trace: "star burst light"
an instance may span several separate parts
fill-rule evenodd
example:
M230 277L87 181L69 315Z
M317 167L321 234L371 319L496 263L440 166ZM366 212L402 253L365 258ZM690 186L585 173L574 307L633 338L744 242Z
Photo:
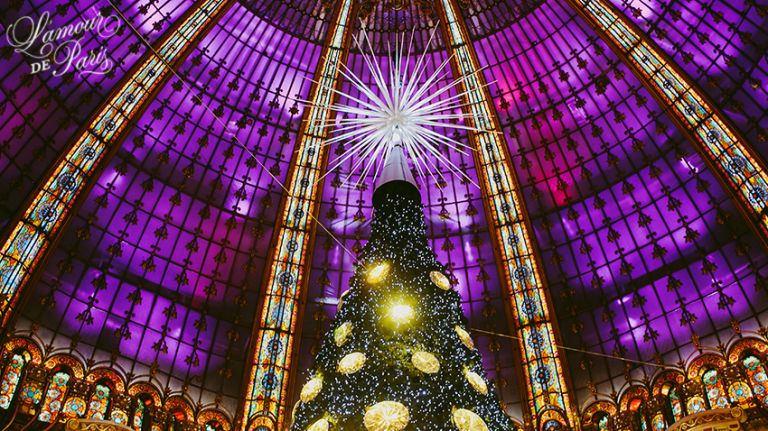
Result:
M330 145L343 142L350 144L344 154L336 160L323 177L333 172L349 160L357 156L349 174L342 183L346 184L353 173L360 170L359 185L372 173L374 182L395 148L400 147L410 157L419 176L446 181L440 164L450 172L457 173L475 185L474 181L461 169L452 162L450 156L443 153L443 148L466 155L472 148L465 144L435 131L436 126L451 130L482 131L464 120L476 118L477 114L465 113L461 110L466 106L463 101L477 82L472 73L444 84L444 79L451 74L449 65L453 55L444 60L430 75L426 71L432 59L427 56L427 49L433 42L437 27L435 25L421 55L412 60L411 55L415 30L412 34L405 52L405 33L396 40L393 53L389 44L386 73L382 70L364 27L361 38L352 35L361 54L367 71L373 82L369 85L357 74L343 64L339 71L359 93L359 97L322 82L315 81L321 88L339 95L348 102L321 106L341 115L327 127L333 127L334 135L320 145ZM470 90L460 92L461 86Z

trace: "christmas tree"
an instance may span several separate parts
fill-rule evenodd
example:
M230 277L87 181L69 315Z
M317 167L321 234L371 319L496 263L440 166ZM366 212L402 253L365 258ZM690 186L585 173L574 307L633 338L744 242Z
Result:
M420 195L405 161L401 146L394 146L373 196L374 212L371 237L361 253L349 290L342 295L338 312L316 358L316 362L293 413L292 431L364 430L371 431L417 430L422 431L455 430L465 431L514 430L513 424L503 412L490 383L485 379L480 356L468 332L468 326L460 305L460 295L452 289L444 267L437 262L435 254L428 245Z

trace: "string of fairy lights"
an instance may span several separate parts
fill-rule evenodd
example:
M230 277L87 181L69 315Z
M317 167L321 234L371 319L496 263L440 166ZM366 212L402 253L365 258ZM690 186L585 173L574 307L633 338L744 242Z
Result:
M110 0L110 5L131 30L140 40L164 65L168 67L173 76L178 80L187 91L192 92L193 88L185 77L178 73L157 51L154 47L138 30L114 3ZM667 365L634 359L623 356L613 355L562 345L555 345L557 348L578 353L635 364L639 366L647 366L666 369ZM290 193L289 189L277 176L273 174L253 152L234 135L232 141L242 148L253 160L286 194ZM311 220L319 226L333 241L337 243L344 252L355 261L358 256L352 251L328 228L316 217L312 214L308 214ZM522 338L508 334L474 328L469 328L476 333L517 340ZM214 113L214 109L205 101L201 99L201 105L224 130L228 130L228 126Z

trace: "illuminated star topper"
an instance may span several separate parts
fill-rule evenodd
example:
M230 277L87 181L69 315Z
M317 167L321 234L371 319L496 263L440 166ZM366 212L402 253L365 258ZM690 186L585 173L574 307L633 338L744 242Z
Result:
M394 53L389 45L387 74L382 71L364 27L361 38L352 35L373 83L368 84L344 64L339 71L359 93L359 97L336 89L322 82L314 81L319 87L342 96L341 100L348 100L347 104L338 103L323 107L340 114L335 122L329 122L335 134L321 145L328 145L344 142L347 147L345 153L335 161L323 177L333 172L353 157L357 157L349 174L341 184L346 184L353 173L360 170L359 185L372 173L374 184L395 147L400 146L411 160L419 176L446 181L439 164L451 172L457 173L475 185L474 181L445 154L441 151L442 147L464 154L472 147L435 131L434 127L457 130L481 131L464 120L474 119L475 115L461 111L465 106L464 99L478 80L471 80L474 74L463 76L444 85L443 80L451 74L449 64L454 55L446 59L428 75L426 69L430 62L426 51L435 38L436 27L431 31L429 40L420 56L412 62L411 53L415 31L411 34L408 50L404 53L405 33L396 40ZM461 86L470 90L461 92Z

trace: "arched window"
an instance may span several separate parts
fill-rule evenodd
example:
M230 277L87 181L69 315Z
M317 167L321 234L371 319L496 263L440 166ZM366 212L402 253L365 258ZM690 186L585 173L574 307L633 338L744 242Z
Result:
M714 409L717 408L729 408L729 402L724 389L722 381L720 380L716 369L710 368L702 374L702 382L710 408Z
M661 413L659 413L654 416L651 422L652 428L653 431L662 431L666 429L667 427L664 417Z
M68 398L65 402L62 411L63 415L68 418L82 417L85 415L87 407L85 399L78 395L75 395Z
M688 399L686 407L688 414L693 414L701 412L706 410L706 405L703 398L699 396L695 396Z
M114 422L118 424L127 426L128 424L128 416L125 412L121 410L113 409L110 414L110 419Z
M633 430L637 431L648 431L648 427L645 416L643 401L643 399L639 398L635 398L630 401L629 405L629 409L632 413Z
M729 386L728 391L729 396L732 402L738 403L747 406L752 398L752 392L747 384L742 381L736 381Z
M31 356L26 350L21 350L14 353L9 363L4 370L0 384L0 408L4 409L8 409L16 393L24 368L31 358Z
M609 415L605 412L602 411L595 414L594 423L596 423L598 431L610 431Z
M62 402L66 394L67 389L67 385L70 379L70 373L62 369L58 371L56 371L48 384L48 386L38 419L43 422L51 422L55 419L62 407Z
M104 381L101 381L96 384L94 392L90 398L88 416L91 419L100 420L104 420L106 416L110 401L111 389Z
M183 426L182 424L186 421L186 415L183 410L179 408L180 409L175 409L171 411L172 423L172 430L182 430Z
M132 424L132 428L136 431L141 431L144 423L149 421L150 415L150 408L153 403L151 397L143 394L138 397L137 401L136 410L135 408Z
M668 406L670 412L670 416L674 423L682 418L683 416L682 404L678 395L676 387L672 386L669 390L667 394Z
M766 370L760 359L756 356L752 354L748 354L742 359L742 363L746 369L746 373L756 399L764 405L768 406L768 375L766 374Z

